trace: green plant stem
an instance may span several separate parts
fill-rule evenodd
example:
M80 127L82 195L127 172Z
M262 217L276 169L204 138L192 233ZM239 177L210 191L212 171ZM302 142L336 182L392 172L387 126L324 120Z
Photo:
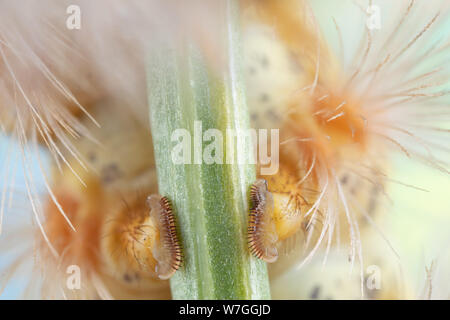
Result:
M224 37L227 56L227 67L220 72L212 71L197 46L191 43L182 47L175 45L158 47L149 59L148 76L150 115L158 179L159 192L171 200L174 208L184 255L184 264L170 280L173 299L270 299L270 294L266 264L252 256L248 250L246 237L249 187L255 180L255 166L251 164L230 164L212 163L194 164L194 152L205 149L211 142L204 142L191 148L193 164L177 164L172 161L173 148L180 142L171 140L173 132L178 129L186 129L193 138L199 133L194 121L201 121L203 133L209 129L219 129L225 138L227 128L237 131L249 129L249 116L245 98L245 91L240 65L241 61L239 32L238 1L226 0ZM233 152L252 158L252 142L247 139L236 139ZM225 163L227 153L231 152L229 144L223 143Z

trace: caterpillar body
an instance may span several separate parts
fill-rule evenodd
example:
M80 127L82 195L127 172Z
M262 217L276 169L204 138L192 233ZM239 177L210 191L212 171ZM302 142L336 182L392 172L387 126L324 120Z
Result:
M160 235L154 246L153 255L158 262L155 268L155 270L159 278L164 280L169 278L180 268L182 261L182 253L179 239L178 238L174 215L172 211L172 206L167 197L163 197L156 195L152 195L146 200L151 210L150 215L154 220Z

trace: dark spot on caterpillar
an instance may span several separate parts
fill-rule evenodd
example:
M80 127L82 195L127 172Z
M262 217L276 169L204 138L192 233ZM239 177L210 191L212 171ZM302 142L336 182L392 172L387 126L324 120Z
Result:
M108 184L113 182L119 178L121 177L121 172L117 164L113 163L111 163L103 168L101 172L101 179L104 183Z
M312 290L310 294L310 299L318 299L320 294L320 291L321 289L319 285L316 285Z
M346 174L342 176L340 180L341 184L345 185L346 184L347 184L349 178L347 174Z
M260 60L261 66L265 68L268 68L269 66L269 61L267 57L266 56L262 56Z
M155 245L153 249L153 255L157 262L155 270L159 278L164 280L169 278L180 268L182 261L182 251L177 233L175 218L173 213L172 206L168 198L157 195L153 195L148 198L147 202L151 210L150 214L160 233L158 242Z
M251 207L249 215L249 221L247 233L249 248L253 255L260 259L270 263L276 261L278 257L278 253L276 245L278 238L274 223L271 216L273 209L273 199L271 194L268 190L267 180L262 179L258 179L251 187L250 191Z
M256 73L256 69L253 67L249 67L248 69L248 73L251 75L255 75Z
M251 115L251 119L252 121L256 121L259 117L257 113L252 113Z
M268 102L270 100L270 96L268 94L264 93L260 95L260 101L264 103L264 102Z
M89 162L93 163L97 160L97 156L96 156L95 152L89 152L88 154L88 158Z
M131 282L132 280L132 279L129 274L127 274L127 273L123 275L123 279L127 282Z

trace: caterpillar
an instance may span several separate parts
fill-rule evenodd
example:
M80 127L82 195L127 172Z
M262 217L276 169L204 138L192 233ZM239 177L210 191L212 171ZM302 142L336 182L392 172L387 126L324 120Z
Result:
M167 280L178 270L182 261L182 256L171 205L167 198L155 194L146 198L142 196L138 197L132 203L128 203L106 226L105 235L101 245L107 261L108 269L117 271L118 278L130 283L142 283L145 278L158 278L162 280Z
M80 119L89 129L97 139L94 143L88 137L79 139L76 143L78 151L88 166L89 171L73 162L71 169L66 166L61 173L56 166L52 176L53 184L51 188L54 198L49 197L45 208L46 218L43 224L48 240L41 236L39 254L48 266L59 266L63 271L70 265L80 266L86 287L81 290L84 298L169 298L170 294L167 281L161 281L169 278L178 267L178 259L168 253L170 243L164 239L171 237L174 226L173 215L170 204L166 199L156 195L157 191L152 152L137 151L143 146L151 143L151 138L147 131L132 115L121 112L112 102L103 102L90 110L102 126L101 130L91 123L87 116ZM62 290L66 297L77 297L77 291L69 290L65 287L65 281L56 281L54 289L44 295L56 294L52 291ZM174 238L175 254L179 254L177 242ZM127 157L138 152L142 157ZM153 199L160 199L161 204L154 203ZM148 201L149 194L152 200L149 208ZM161 221L162 216L169 220ZM64 273L56 272L63 277Z
M275 262L278 257L278 252L277 248L279 244L295 235L299 229L305 231L310 221L305 215L311 207L306 201L302 195L309 192L298 187L296 177L292 175L282 166L277 175L264 176L256 181L250 188L251 209L249 215L248 237L250 249L255 256L269 262Z

